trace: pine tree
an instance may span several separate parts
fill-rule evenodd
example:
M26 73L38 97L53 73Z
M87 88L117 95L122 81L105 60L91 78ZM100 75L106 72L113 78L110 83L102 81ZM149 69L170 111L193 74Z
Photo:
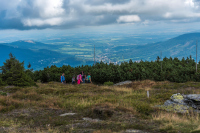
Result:
M29 70L31 67L30 61L28 65L27 66Z
M2 86L6 85L5 82L2 81L1 74L0 77L0 86Z
M159 62L160 60L160 58L161 57L157 56L156 61Z
M4 61L4 65L0 68L2 68L2 80L8 84L9 85L24 86L28 86L35 85L34 81L25 73L24 62L19 63L21 62L15 58L12 54L11 52L9 55L10 59L7 59L5 63Z

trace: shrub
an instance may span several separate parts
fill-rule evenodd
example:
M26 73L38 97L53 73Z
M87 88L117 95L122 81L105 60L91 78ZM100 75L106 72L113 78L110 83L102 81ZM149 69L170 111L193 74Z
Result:
M23 106L23 105L22 101L16 100L17 99L13 99L10 97L6 97L0 96L0 106L1 104L0 112L4 112L11 111L11 110L19 108Z
M141 113L140 114L148 116L149 115L153 112L153 108L151 107L149 103L145 102L137 102L133 103L134 108L138 111L137 112Z
M48 72L44 71L42 71L40 77L41 82L44 83L51 81L48 79L50 79L49 74Z
M6 85L6 83L2 81L1 77L0 80L0 86L2 86Z
M111 86L115 83L108 81L110 82L104 82L104 85Z
M21 91L23 89L19 87L8 87L4 89L5 91L11 93L15 93L17 91Z
M5 96L7 96L7 93L5 92L0 91L0 95Z
M26 94L23 92L17 91L19 92L17 92L11 96L13 97L11 98L23 100L24 99L28 99L32 101L38 101L43 99L41 95L40 95L35 92L30 92Z

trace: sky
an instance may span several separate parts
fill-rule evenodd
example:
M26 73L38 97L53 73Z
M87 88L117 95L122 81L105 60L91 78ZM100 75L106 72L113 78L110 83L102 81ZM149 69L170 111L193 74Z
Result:
M164 33L165 31L176 32L182 32L193 31L198 30L200 17L200 0L0 0L0 34L8 33L19 34L15 31L19 31L25 33L29 33L30 31L34 31L33 33L44 30L46 31L51 30L66 30L71 31L79 29L90 29L94 31L99 29L99 27L104 30L109 30L109 26L113 29L118 29L121 31L139 31L143 32L154 31L160 31L160 30Z

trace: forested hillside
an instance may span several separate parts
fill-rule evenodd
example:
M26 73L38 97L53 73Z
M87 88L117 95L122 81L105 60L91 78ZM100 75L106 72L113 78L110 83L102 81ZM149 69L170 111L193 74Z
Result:
M66 66L58 67L54 66L48 67L43 70L37 71L34 72L33 77L34 81L40 80L43 82L55 81L59 81L60 74L61 75L64 71L67 82L71 82L72 75L76 75L82 71L83 71L87 74L88 72L91 73L92 78L93 82L97 83L101 83L101 84L108 81L115 82L115 83L120 81L131 80L143 80L148 79L158 81L162 81L166 80L174 82L200 81L200 66L198 66L198 72L196 73L195 61L190 55L190 58L182 58L182 61L177 58L169 58L165 57L161 62L157 56L157 60L153 62L154 61L148 62L150 61L142 61L138 63L134 62L133 63L131 59L129 62L125 62L120 65L115 65L111 63L109 64L101 62L91 66L85 65L87 66L82 66L76 67L74 68L70 66Z
M75 76L84 70L85 74L91 73L93 83L101 84L108 81L114 82L114 83L127 80L143 80L148 79L156 81L163 81L167 80L172 82L176 82L181 83L179 82L196 81L200 81L200 66L198 66L198 70L196 74L195 60L191 57L183 58L180 60L177 58L169 58L165 57L162 62L158 56L156 61L142 61L142 59L139 63L131 61L122 63L119 65L115 65L112 63L109 64L101 62L91 66L86 65L84 66L73 67L64 65L62 67L58 67L54 65L51 66L38 71L24 70L27 75L35 81L39 80L42 82L58 81L59 82L61 74L65 73L66 82L70 83L73 76ZM6 79L12 78L13 74L7 74L11 70L16 72L17 67L12 67L12 64L9 69L8 69L0 75L0 82L4 81L5 83L0 84L12 84ZM5 68L5 64L9 64L9 60L12 61L13 57L8 60L4 64L1 68Z

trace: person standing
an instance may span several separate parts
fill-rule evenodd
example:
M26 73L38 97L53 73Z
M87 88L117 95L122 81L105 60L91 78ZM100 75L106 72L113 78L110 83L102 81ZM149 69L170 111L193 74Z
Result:
M90 73L88 73L87 79L87 83L92 83Z
M64 72L61 77L61 83L66 83L64 75Z
M82 71L78 76L77 74L77 84L79 84L84 81L82 81L82 77L81 73L82 75Z
M72 78L72 84L75 84L75 74Z
M83 82L81 83L85 83L85 80L86 76L82 70L82 80Z

